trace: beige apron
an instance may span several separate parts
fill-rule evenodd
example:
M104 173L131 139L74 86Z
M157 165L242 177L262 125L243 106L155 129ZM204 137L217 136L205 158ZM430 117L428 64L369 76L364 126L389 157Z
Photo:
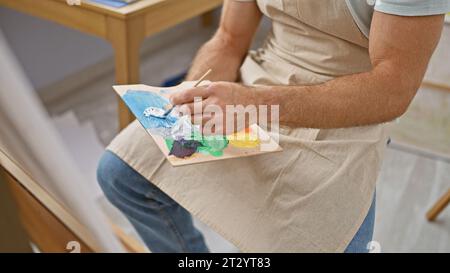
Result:
M135 122L114 139L109 148L137 171L169 195L196 216L245 252L342 252L354 236L365 218L372 200L386 139L384 125L330 130L281 127L280 143L284 152L175 168L171 166L139 123ZM366 71L371 68L367 49L368 41L361 33L354 22L344 0L257 0L258 4L263 13L273 20L273 28L262 50L249 54L241 69L241 79L244 84L301 85L318 84L342 75Z

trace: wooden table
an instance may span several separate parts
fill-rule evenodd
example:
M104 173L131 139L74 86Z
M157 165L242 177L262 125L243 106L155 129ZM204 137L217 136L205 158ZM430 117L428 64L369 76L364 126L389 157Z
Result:
M206 13L221 5L223 0L142 0L121 8L114 8L85 0L80 6L69 6L65 0L0 0L0 5L38 17L43 18L80 31L105 39L111 43L115 53L116 84L139 84L140 72L139 54L142 42L145 38L196 16ZM135 118L119 98L119 123L121 130Z

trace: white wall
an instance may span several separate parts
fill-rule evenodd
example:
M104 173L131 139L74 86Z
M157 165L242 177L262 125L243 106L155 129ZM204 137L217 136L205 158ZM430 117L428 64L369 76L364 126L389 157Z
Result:
M87 35L51 22L43 20L4 8L0 8L0 25L11 47L24 68L35 89L40 89L71 74L79 71L112 55L112 49L107 42L95 37Z
M434 54L432 58L426 75L425 80L438 84L443 85L450 86L450 23L446 23L443 30L442 34L441 39Z

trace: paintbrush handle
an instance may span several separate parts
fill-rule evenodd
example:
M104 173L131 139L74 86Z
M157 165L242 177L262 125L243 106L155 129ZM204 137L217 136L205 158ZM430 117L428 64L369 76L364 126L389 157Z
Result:
M198 87L203 81L212 71L212 69L210 69L195 83L194 87ZM174 106L175 105L169 104L166 108L166 113L165 111L164 116L166 116L173 110Z
M212 71L212 69L209 69L196 83L194 86L194 87L198 87L201 83Z

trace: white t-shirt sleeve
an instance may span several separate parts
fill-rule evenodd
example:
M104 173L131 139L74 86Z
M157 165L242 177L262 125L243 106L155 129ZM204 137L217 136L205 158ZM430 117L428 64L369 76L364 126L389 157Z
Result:
M406 16L423 16L440 14L444 14L450 11L450 0L376 0L375 6L375 10L380 12L397 15Z

